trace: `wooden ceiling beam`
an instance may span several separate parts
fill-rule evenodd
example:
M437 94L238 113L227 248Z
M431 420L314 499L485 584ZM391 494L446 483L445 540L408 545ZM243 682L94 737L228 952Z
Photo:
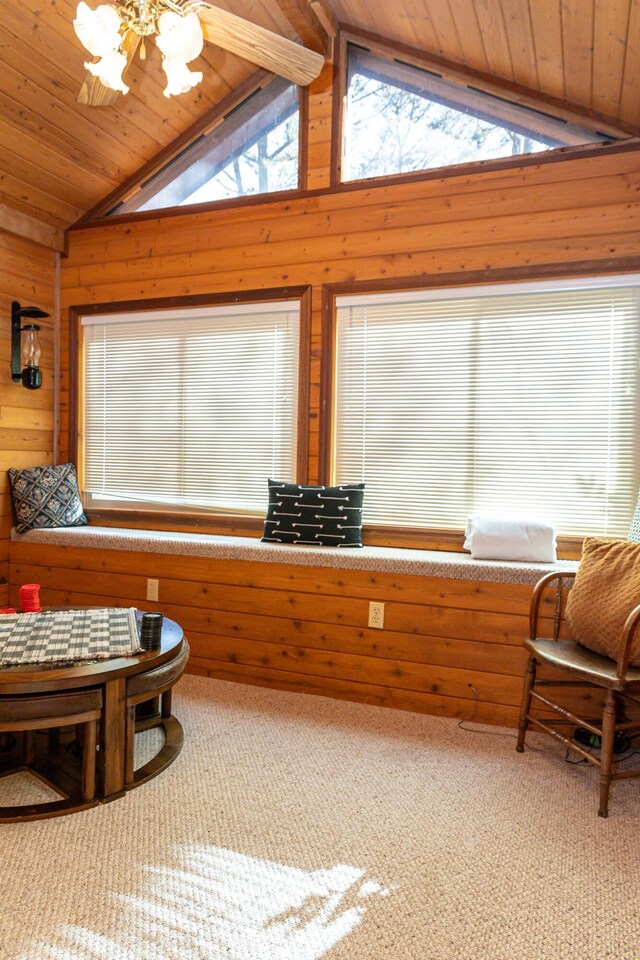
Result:
M276 4L291 25L306 47L320 53L325 54L329 43L327 32L313 8L309 0L275 0Z
M205 39L227 51L302 86L306 86L319 76L324 64L324 56L318 51L297 43L218 7L207 5L197 9Z
M64 231L53 225L37 219L13 208L0 201L0 229L37 243L58 252L65 252L65 242Z
M309 5L317 17L324 29L328 37L333 39L337 36L339 29L339 23L334 11L329 4L328 0L309 0Z

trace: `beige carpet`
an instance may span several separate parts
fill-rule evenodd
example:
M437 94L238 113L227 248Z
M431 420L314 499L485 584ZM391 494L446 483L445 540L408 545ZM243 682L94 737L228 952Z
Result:
M517 756L512 738L462 732L454 721L189 677L176 688L176 709L186 729L185 750L166 774L113 804L59 819L0 827L0 958L6 960L331 960L636 960L640 955L640 791L637 781L614 785L610 820L597 818L594 769L567 765L552 741L533 741L537 749ZM11 789L24 794L30 784L16 780Z

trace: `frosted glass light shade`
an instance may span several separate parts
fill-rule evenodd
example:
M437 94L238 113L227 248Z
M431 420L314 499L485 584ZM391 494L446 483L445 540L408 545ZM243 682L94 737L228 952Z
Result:
M118 49L121 41L120 34L120 17L116 8L109 4L102 4L93 10L82 0L77 7L76 18L73 23L76 34L87 50L94 56L102 56L111 51Z
M166 97L179 95L187 92L203 80L203 73L199 71L190 71L186 64L177 62L173 60L165 59L163 65L167 80L167 84L163 92Z
M90 61L85 62L86 69L99 79L103 85L109 88L125 94L129 93L129 88L124 82L122 78L122 74L127 64L127 59L125 55L115 51L105 56L95 64Z
M171 11L165 11L158 19L158 36L156 42L163 55L163 66L167 79L167 85L163 92L166 97L187 92L203 80L202 72L189 70L187 64L198 56L202 51L204 39L201 25L198 16L193 12L183 16Z
M126 94L129 90L122 80L122 73L127 64L127 57L120 52L121 38L121 21L119 13L113 5L103 4L93 10L82 0L77 7L76 18L73 23L76 34L81 42L93 57L101 58L95 63L88 61L84 66L107 87Z

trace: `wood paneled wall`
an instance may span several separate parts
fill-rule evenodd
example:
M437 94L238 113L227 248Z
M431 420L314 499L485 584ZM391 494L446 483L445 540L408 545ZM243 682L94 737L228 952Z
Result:
M308 89L307 167L307 189L314 190L329 187L331 180L333 105L334 63L327 61L319 77Z
M69 255L62 265L63 336L62 439L66 436L68 383L66 308L74 305L236 291L309 284L312 288L312 345L309 479L318 475L320 387L323 291L326 285L395 283L408 286L430 282L446 284L536 277L549 272L567 276L580 270L608 271L640 264L640 150L618 151L603 154L459 176L435 177L362 189L326 190L303 197L221 208L199 213L106 224L69 233ZM318 146L317 154L326 163L326 153Z
M525 586L231 560L223 560L13 542L11 546L11 598L17 602L20 583L41 583L43 604L118 604L158 610L181 624L191 644L190 671L221 678L402 708L509 725L516 724L526 655L521 641L527 632L531 587ZM385 601L385 630L367 629L368 601ZM552 594L542 602L543 626L551 635L554 607ZM146 576L159 579L159 604L146 601ZM573 702L592 715L591 692Z
M8 603L8 574L9 538L13 520L7 473L8 467L25 467L53 462L54 416L54 363L55 253L51 249L0 229L0 506L0 607ZM43 386L39 391L29 391L12 382L10 369L11 303L15 299L23 305L35 305L49 312L50 318L40 321L41 331Z
M328 292L358 284L366 288L495 281L640 269L640 150L616 148L502 169L490 166L473 173L430 174L421 179L330 190L331 74L328 68L309 94L308 195L221 206L205 212L142 218L72 231L62 270L61 460L66 458L69 399L68 310L71 306L309 285L312 302L311 397L309 427L309 480L319 476L323 319ZM524 660L521 644L526 631L530 588L259 564L220 562L156 555L23 545L12 546L12 581L40 581L46 603L129 603L146 606L145 577L160 578L160 608L184 625L193 648L192 669L221 677L465 717L473 709L472 683L479 695L478 719L512 724L515 720ZM383 600L388 604L383 632L366 628L368 600Z

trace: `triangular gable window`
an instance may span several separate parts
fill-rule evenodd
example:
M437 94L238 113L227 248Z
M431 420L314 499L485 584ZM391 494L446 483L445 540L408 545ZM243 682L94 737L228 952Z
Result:
M210 131L201 136L140 186L133 195L108 212L106 216L181 206L297 188L299 176L299 87L276 78L264 88L258 90L228 114Z
M348 48L347 90L342 171L342 179L347 181L423 170L482 160L535 153L565 146L609 141L609 136L573 125L544 111L544 104L538 111L405 63L387 58L350 44Z

